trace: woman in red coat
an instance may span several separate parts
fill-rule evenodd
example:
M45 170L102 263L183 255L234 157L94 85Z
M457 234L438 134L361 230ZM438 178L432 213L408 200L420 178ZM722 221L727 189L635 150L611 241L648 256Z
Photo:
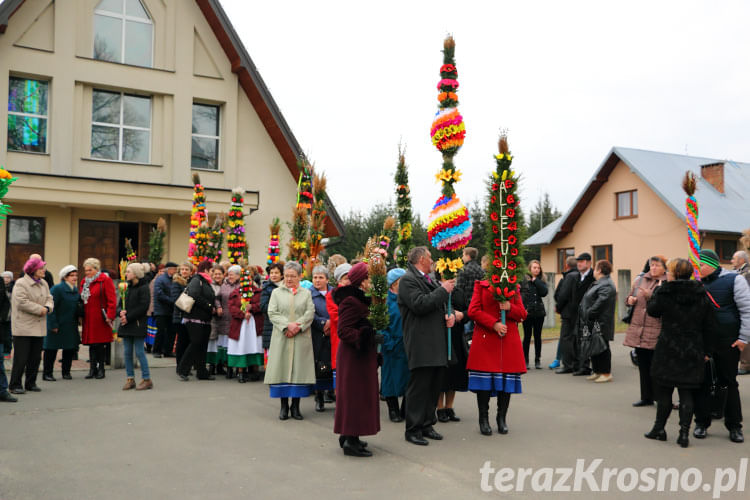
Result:
M89 346L90 372L85 378L89 379L94 378L101 379L105 377L105 346L113 340L113 332L112 323L116 315L117 307L117 296L113 282L109 276L101 272L101 264L99 260L94 258L88 258L83 263L85 278L80 286L80 293L84 306L84 313L82 333L82 343Z
M469 317L476 323L467 363L469 374L468 389L477 394L480 432L484 435L491 435L492 431L488 419L490 397L497 395L498 406L497 417L498 432L505 435L508 431L506 419L511 393L522 393L520 375L526 372L526 364L517 324L525 321L527 314L518 292L510 300L506 302L497 302L489 288L489 281L476 281L468 313ZM505 324L501 323L501 309L506 311Z

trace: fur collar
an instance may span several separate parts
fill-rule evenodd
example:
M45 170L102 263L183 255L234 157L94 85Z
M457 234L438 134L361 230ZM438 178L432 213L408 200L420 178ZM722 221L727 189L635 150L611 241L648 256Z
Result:
M369 306L371 299L365 295L364 291L359 288L352 285L347 285L349 286L340 287L336 289L333 293L333 299L336 304L339 305L348 297L353 297L355 298L364 304Z

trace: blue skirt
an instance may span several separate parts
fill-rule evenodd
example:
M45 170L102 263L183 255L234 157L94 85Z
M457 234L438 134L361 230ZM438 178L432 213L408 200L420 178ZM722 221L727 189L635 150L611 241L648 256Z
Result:
M293 398L308 397L312 391L312 384L270 384L270 398Z
M517 373L510 374L504 373L496 373L473 371L469 371L468 389L473 392L482 391L490 391L491 396L496 396L498 392L517 393L522 394L521 375Z

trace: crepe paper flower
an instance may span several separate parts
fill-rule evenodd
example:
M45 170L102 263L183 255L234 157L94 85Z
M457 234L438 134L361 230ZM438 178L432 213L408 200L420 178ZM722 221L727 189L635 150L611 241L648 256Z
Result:
M452 64L443 64L440 69L440 73L455 73L457 72L456 67Z
M444 78L439 81L437 88L439 90L444 90L444 88L455 90L459 88L459 83L456 79Z

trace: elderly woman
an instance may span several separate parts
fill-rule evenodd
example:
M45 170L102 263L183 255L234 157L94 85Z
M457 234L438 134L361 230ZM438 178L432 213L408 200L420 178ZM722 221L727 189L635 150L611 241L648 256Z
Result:
M113 282L107 274L101 271L101 264L99 260L94 258L87 258L83 264L85 278L80 286L80 293L83 304L84 315L82 333L82 343L89 346L90 369L86 379L103 379L105 375L105 347L111 342L113 337L112 324L116 316L117 304L117 296Z
M146 390L154 387L150 376L148 364L144 349L144 340L146 335L147 321L147 313L150 303L150 294L149 283L144 277L144 266L136 263L132 263L126 267L125 276L127 283L125 294L124 307L122 301L118 301L120 324L118 335L123 341L125 365L127 380L122 390ZM140 365L142 374L142 381L136 386L134 378L133 349Z
M182 322L184 312L175 306L172 313L172 331L175 335L170 335L163 347L165 354L171 354L173 347L177 365L178 367L185 350L189 342L185 326ZM170 300L173 304L184 291L191 276L193 267L191 262L185 261L179 267L177 273L174 274L170 288Z
M54 363L56 359L58 349L62 349L62 378L67 380L71 379L71 367L73 359L80 341L78 329L78 321L80 316L79 303L80 297L77 285L78 275L77 268L72 265L67 265L59 273L60 283L53 286L50 292L54 302L54 309L47 317L47 335L44 340L43 381L55 381L53 374Z
M487 436L492 434L488 416L490 398L497 395L497 411L496 422L499 434L505 434L509 432L506 420L511 394L522 392L521 375L527 372L518 326L528 317L519 293L515 293L509 300L500 303L496 300L488 281L476 281L468 312L469 318L476 323L467 363L469 374L468 389L476 393L478 409L480 433ZM506 311L505 323L501 322L502 310Z
M315 307L315 314L311 329L316 371L316 383L314 387L315 395L316 411L323 412L325 408L324 392L333 390L333 376L331 364L330 317L326 305L327 295L334 289L329 284L328 270L325 266L319 265L313 268L311 296Z
M196 367L196 378L200 380L212 380L216 377L209 375L206 365L206 354L211 327L211 318L215 311L215 294L211 285L211 278L209 272L213 264L209 261L201 261L198 266L196 273L189 282L184 292L195 300L190 311L183 314L183 322L189 341L178 367L178 376L181 381L188 381L191 367Z
M381 332L384 336L384 341L382 346L383 362L381 370L381 395L385 397L389 412L389 419L393 422L400 422L404 421L405 402L404 397L409 378L408 362L403 341L403 332L401 314L398 305L398 294L400 279L405 273L405 269L395 268L387 272L387 283L389 287L387 298L389 317L389 327ZM399 408L398 397L403 397Z
M661 328L661 320L648 314L647 309L647 303L657 287L661 285L666 278L666 263L664 258L660 256L654 256L649 259L649 271L639 276L635 281L629 295L626 300L627 305L633 307L631 321L626 333L624 345L635 349L638 361L640 380L640 399L632 405L636 407L651 406L654 402L654 389L651 374L651 364L654 351Z
M337 358L339 338L337 333L339 312L338 314L338 307L333 298L334 291L328 294L326 298L326 305L330 320L331 360L331 364L333 372L334 389L336 385L336 374ZM338 288L350 285L348 274L352 267L350 263L344 263L337 266L334 271L334 279L336 280Z
M25 275L16 282L12 295L11 305L14 333L13 337L14 351L13 363L9 387L11 393L22 394L26 391L38 392L42 390L36 385L36 379L41 358L43 339L47 333L46 316L53 311L54 303L47 283L44 279L46 263L39 258L32 257L25 263L24 268ZM25 391L21 380L25 372Z
M221 309L221 330L219 334L217 350L217 374L222 374L226 376L226 380L234 378L234 370L228 366L228 353L229 337L231 328L232 316L229 306L230 297L239 287L239 283L242 272L242 267L236 264L228 266L226 276L220 288L216 298L217 304Z
M679 417L680 431L677 443L684 447L689 446L689 432L693 411L693 391L699 388L704 378L706 357L709 351L710 334L714 329L714 311L703 284L699 281L691 280L693 269L689 261L681 258L670 262L669 280L656 289L647 304L647 313L653 317L661 319L661 326L654 350L651 371L655 385L657 404L656 419L652 430L645 434L646 438L666 441L665 425L672 409L672 393L676 387L679 394Z
M334 433L339 434L344 454L349 456L368 457L372 455L365 443L359 440L360 435L373 435L380 431L378 384L378 367L375 331L368 319L370 298L365 295L370 289L367 263L358 263L348 272L350 285L338 288L334 293L334 299L339 307L338 335L340 340L338 362L339 377L338 394L334 422Z
M262 334L263 338L263 346L264 350L269 350L273 329L273 325L268 316L268 306L272 292L283 282L284 266L284 262L279 262L267 266L268 279L263 283L260 302L261 311L264 316L264 321Z
M231 318L228 343L228 369L236 368L239 383L244 383L249 380L249 372L263 365L262 330L260 307L260 290L254 283L252 277L255 272L255 267L249 266L246 272L250 273L250 291L252 295L247 303L243 306L241 285L231 292L228 305ZM253 380L258 380L257 371L253 371Z
M288 420L290 412L293 419L300 420L304 419L299 410L300 398L309 396L315 380L314 358L310 328L314 318L315 310L310 291L299 286L303 267L298 263L293 261L284 266L284 281L271 295L268 307L268 317L273 326L273 331L269 351L269 356L264 383L270 385L270 397L281 399L280 420ZM288 398L292 398L291 407Z
M225 276L226 272L222 266L218 264L214 264L211 273L212 280L211 286L215 294L215 306L216 312L211 321L211 330L208 343L206 357L206 361L209 367L209 375L216 375L217 371L225 373L222 367L226 362L226 338L229 324L226 322L220 295L221 288L225 280ZM220 344L224 346L223 353L224 357L221 361L218 353Z
M598 260L594 268L594 282L586 292L579 307L579 331L584 331L585 327L593 336L599 332L605 341L606 347L602 352L591 356L592 368L592 374L586 378L599 384L612 381L611 368L611 351L608 343L614 340L614 322L616 299L616 288L610 277L612 266L608 260Z

